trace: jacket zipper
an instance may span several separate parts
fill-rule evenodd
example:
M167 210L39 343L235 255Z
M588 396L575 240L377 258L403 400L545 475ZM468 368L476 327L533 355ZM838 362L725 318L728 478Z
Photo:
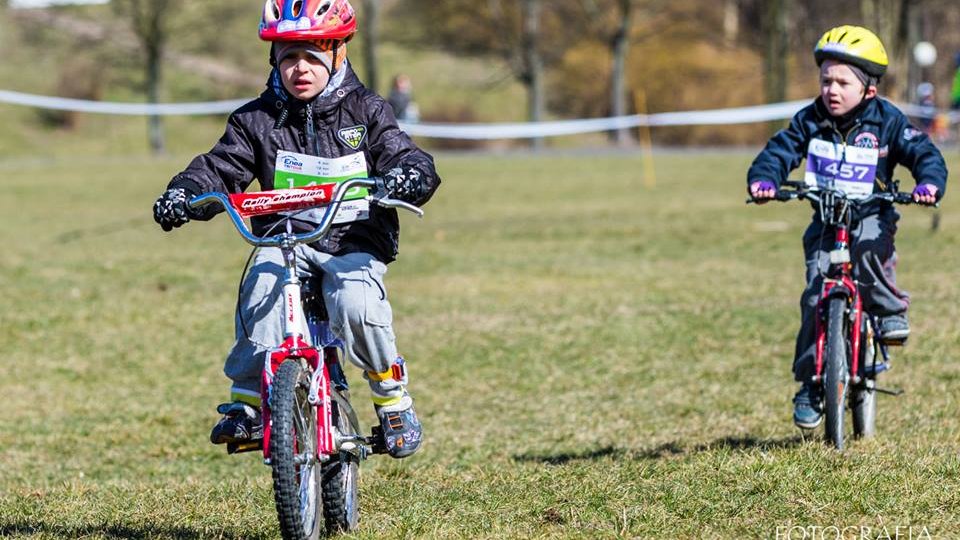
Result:
M320 156L320 149L314 122L312 104L306 104L306 121L307 143L307 150L308 152L312 151L314 156Z

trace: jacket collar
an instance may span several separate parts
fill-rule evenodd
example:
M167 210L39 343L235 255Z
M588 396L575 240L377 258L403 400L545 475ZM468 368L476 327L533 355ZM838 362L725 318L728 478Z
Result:
M322 93L308 102L293 98L283 86L279 72L275 67L268 78L265 89L259 98L285 117L292 112L301 113L309 102L312 107L313 111L321 116L339 106L346 96L362 87L361 83L349 63L345 61L328 86Z
M881 98L876 97L862 101L857 107L841 117L835 117L831 115L819 97L814 102L815 119L820 128L833 129L845 133L857 125L868 124L882 125L882 109Z

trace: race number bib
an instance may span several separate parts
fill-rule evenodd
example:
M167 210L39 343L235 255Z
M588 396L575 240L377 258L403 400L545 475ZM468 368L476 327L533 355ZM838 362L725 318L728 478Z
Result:
M820 139L813 139L809 145L806 163L805 182L809 189L833 188L845 192L851 199L863 199L873 193L873 188L876 177L879 153L877 149L864 148L825 141Z
M351 179L368 177L367 162L362 152L336 158L325 158L281 150L277 153L274 182L275 189L291 189L330 183L341 183ZM369 201L363 200L368 194L368 189L356 187L350 190L346 195L334 219L335 224L369 219ZM317 208L297 213L298 219L319 223L324 213L324 208Z

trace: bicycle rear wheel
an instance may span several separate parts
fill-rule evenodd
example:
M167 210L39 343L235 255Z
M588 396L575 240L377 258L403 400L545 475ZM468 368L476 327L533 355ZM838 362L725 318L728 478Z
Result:
M317 458L317 409L308 402L308 394L310 379L309 372L296 358L282 362L274 378L270 405L272 426L271 430L270 451L275 500L282 537L286 540L314 540L319 538L322 529L321 476L321 468Z
M358 499L359 467L360 458L356 454L346 451L340 451L338 455L333 457L321 466L321 482L323 498L323 513L328 534L354 531L357 527L359 520L359 503ZM345 395L333 401L333 421L342 436L358 436L360 432L353 412Z
M844 449L844 418L849 379L847 358L848 358L847 346L846 317L847 299L843 297L833 297L829 303L824 352L823 386L824 394L825 438L839 450Z
M864 379L861 383L856 386L853 391L852 401L853 409L853 425L854 435L859 438L868 438L873 437L875 433L876 411L876 381L873 379Z

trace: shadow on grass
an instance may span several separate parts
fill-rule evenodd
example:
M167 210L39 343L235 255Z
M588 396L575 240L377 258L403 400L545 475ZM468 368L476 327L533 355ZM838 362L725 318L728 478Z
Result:
M181 527L106 525L92 525L66 526L39 522L35 523L20 522L16 523L8 523L0 522L0 538L15 535L25 536L42 535L64 538L81 538L91 536L97 536L113 539L132 539L136 540L164 538L179 539L214 539L233 540L269 538L265 536L246 532L214 531Z
M524 454L512 456L515 461L541 463L553 465L561 465L574 461L587 461L607 458L637 460L656 460L674 456L689 455L726 449L767 451L798 446L805 442L801 434L796 436L774 439L760 439L752 436L738 437L727 437L689 447L674 441L662 444L652 448L635 450L615 447L611 445L583 452L565 452L553 454Z

